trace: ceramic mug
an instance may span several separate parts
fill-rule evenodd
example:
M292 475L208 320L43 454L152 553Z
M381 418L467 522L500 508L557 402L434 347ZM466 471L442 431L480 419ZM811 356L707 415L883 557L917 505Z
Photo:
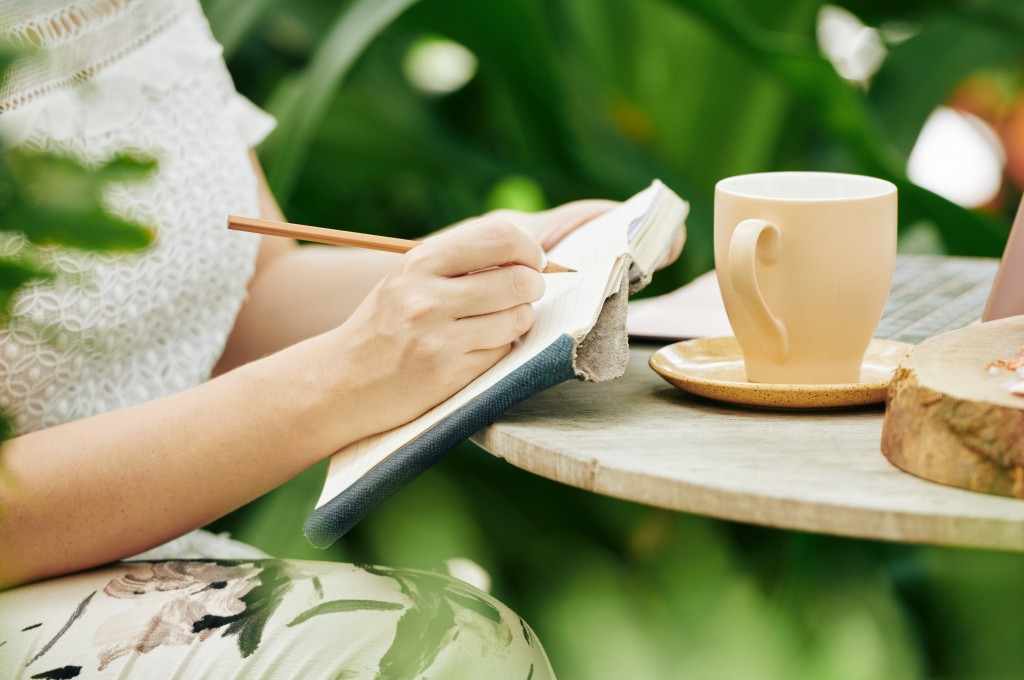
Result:
M717 275L729 320L742 351L748 381L762 383L850 383L860 381L862 360L879 322L891 284L896 253L897 189L892 183L877 178L847 174L812 172L777 172L737 176L722 180L716 184L714 212L714 246Z

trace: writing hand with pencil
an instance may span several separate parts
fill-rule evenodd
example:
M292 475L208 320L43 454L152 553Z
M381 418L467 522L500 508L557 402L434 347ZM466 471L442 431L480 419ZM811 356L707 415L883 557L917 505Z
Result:
M531 328L535 315L531 304L543 296L545 285L541 271L544 255L537 242L523 231L502 220L483 219L431 238L402 256L383 280L375 287L347 321L335 330L338 352L336 360L349 367L347 391L361 402L366 434L383 431L410 420L451 396L510 352L513 342Z
M266 234L264 246L287 250L259 269L221 365L222 371L313 336L325 384L337 384L336 404L340 411L359 416L344 420L346 437L365 436L403 425L452 395L508 354L513 342L533 327L533 304L544 295L544 271L559 271L555 263L547 263L543 245L550 247L576 228L617 204L610 201L580 201L538 213L499 210L458 224L420 242L253 218L229 217L230 228ZM314 246L295 248L291 238L353 247Z

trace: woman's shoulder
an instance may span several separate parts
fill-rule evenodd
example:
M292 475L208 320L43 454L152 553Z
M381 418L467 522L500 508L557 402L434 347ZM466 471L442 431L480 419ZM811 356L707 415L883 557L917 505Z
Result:
M169 90L198 75L224 69L221 48L213 36L197 0L95 0L74 4L44 0L24 2L0 0L0 30L7 41L27 52L13 67L0 88L0 125L9 144L23 142L41 125L50 136L59 138L95 124L113 127L136 110L150 90ZM226 90L233 90L225 70Z
M6 145L68 154L96 164L128 150L158 159L158 170L146 181L116 184L105 189L103 201L116 214L152 226L158 238L145 253L93 253L47 246L38 255L41 263L57 272L57 278L23 289L13 303L15 314L32 322L23 329L0 329L0 407L8 407L22 433L163 396L192 386L207 378L221 352L246 293L259 242L258 237L229 232L223 227L226 214L257 215L259 202L249 150L273 124L237 93L197 0L31 0L11 15L10 0L0 0L9 35L48 48L23 60L6 91L6 110L0 111L0 137ZM47 343L47 328L61 330L64 344Z

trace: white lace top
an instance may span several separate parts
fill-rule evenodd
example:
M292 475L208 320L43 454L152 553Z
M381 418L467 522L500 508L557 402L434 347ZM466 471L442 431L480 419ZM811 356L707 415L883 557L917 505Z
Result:
M274 120L237 94L197 0L0 0L0 28L14 39L45 46L45 54L22 63L0 93L0 132L7 143L66 152L88 161L103 161L119 151L136 150L159 158L159 170L150 181L112 188L105 197L111 210L156 227L156 243L141 254L88 253L59 247L43 248L42 259L63 275L54 284L36 285L18 295L14 308L16 317L10 329L0 331L0 407L13 415L19 434L146 401L194 386L209 377L245 296L259 237L225 230L227 214L256 215L258 203L255 178L247 151L270 131ZM8 235L0 241L0 256L24 244Z

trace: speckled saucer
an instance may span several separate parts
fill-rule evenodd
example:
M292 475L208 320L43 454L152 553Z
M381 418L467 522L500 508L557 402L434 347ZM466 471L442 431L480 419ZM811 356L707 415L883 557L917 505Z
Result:
M760 384L747 382L741 351L733 336L683 341L664 347L651 356L649 363L652 369L672 385L697 395L711 399L750 406L780 409L829 409L871 404L884 401L893 372L914 345L890 340L873 339L868 347L862 367L861 381L854 383L830 384Z

